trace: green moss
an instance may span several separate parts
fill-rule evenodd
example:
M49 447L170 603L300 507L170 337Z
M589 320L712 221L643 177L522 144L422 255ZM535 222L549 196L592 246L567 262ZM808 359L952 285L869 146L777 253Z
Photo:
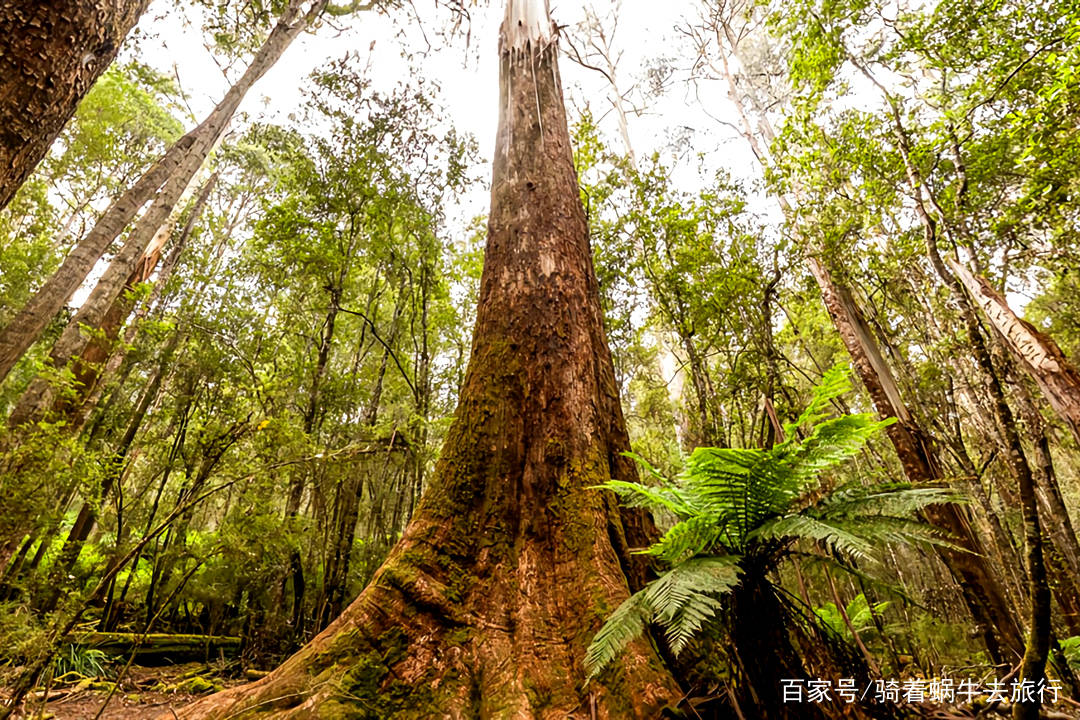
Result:
M374 639L373 647L365 652L360 649L372 646L354 630L344 631L336 637L330 648L315 659L326 668L314 679L313 687L328 685L332 688L328 698L318 704L318 719L323 720L381 720L393 718L407 719L435 717L439 714L434 711L430 678L420 678L413 684L403 683L394 677L389 669L408 658L411 640L401 627L392 627ZM326 663L332 655L334 661Z
M408 656L409 648L409 639L405 632L399 627L395 626L386 631L378 637L378 646L383 650L382 658L386 665L391 666L403 660Z
M468 644L472 637L473 629L469 627L460 627L447 634L443 643L448 647L463 647Z
M528 678L524 678L524 689L530 705L535 710L540 710L552 706L553 698L550 688L536 685Z

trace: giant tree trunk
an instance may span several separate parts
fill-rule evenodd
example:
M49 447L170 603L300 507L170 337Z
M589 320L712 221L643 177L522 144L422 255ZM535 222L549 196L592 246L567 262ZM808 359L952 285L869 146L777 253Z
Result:
M583 661L586 646L607 615L629 594L627 536L613 497L590 487L609 477L631 479L635 469L619 454L628 448L574 171L558 72L555 31L542 0L510 0L501 35L501 116L495 158L489 231L471 359L454 421L428 489L401 541L357 600L316 639L263 680L204 699L180 712L180 718L327 717L416 718L653 718L679 694L674 681L648 642L640 639L601 677L586 685Z
M96 263L142 207L153 198L153 203L140 220L100 283L103 289L95 291L80 310L63 345L75 347L74 352L63 351L68 357L78 352L78 321L95 327L117 294L155 232L164 222L190 180L221 137L248 90L274 65L294 39L318 17L329 0L315 0L305 12L303 0L290 0L277 24L256 54L243 75L202 123L179 140L133 185L116 200L21 311L0 332L0 382L5 377L86 278Z
M91 3L72 0L8 0L0 3L0 209L4 208L43 157L96 79L113 61L121 44L148 4L148 0L102 0Z

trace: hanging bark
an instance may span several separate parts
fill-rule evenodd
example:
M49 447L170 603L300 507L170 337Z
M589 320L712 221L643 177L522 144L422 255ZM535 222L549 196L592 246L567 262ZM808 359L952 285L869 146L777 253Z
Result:
M1039 386L1050 405L1066 424L1080 443L1080 374L1054 340L1014 313L1004 298L984 278L975 276L966 267L949 258L949 264L990 323L1004 340L1009 349Z
M597 718L653 718L679 694L673 679L647 641L635 642L610 670L586 686L583 660L586 646L606 616L629 594L628 575L640 581L640 568L630 565L625 527L613 497L589 488L607 477L631 479L636 470L620 453L628 448L587 237L587 228L573 166L558 71L555 32L543 0L510 0L501 35L501 115L494 166L488 240L471 359L455 419L428 489L403 537L363 593L332 625L266 679L201 700L180 713L181 718L358 716L399 717L564 717L573 712Z
M193 176L222 136L237 108L254 83L274 65L294 39L319 16L329 0L315 0L305 12L305 0L290 0L278 22L241 77L204 121L180 140L107 210L91 231L67 256L60 267L0 333L0 382L4 378L87 277L95 264L145 204L154 200L110 266L110 284L87 300L76 319L96 327L100 317L110 305L155 232L161 226ZM69 338L68 343L78 346L77 338Z
M149 0L106 0L90 3L67 0L8 0L0 3L0 161L0 209L4 208L46 153L95 81L113 61L124 39L147 7Z

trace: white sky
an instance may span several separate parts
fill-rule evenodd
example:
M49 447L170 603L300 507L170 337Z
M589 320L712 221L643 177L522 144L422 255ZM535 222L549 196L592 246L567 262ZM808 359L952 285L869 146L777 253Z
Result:
M447 123L477 138L482 158L489 159L493 151L497 118L497 30L503 14L502 0L493 0L471 8L471 30L448 38L439 33L449 17L448 11L435 11L433 0L414 0L423 22L417 22L407 10L398 10L392 18L370 12L333 20L336 28L326 24L316 33L302 35L247 96L238 114L288 125L289 115L300 107L307 76L320 66L353 52L370 61L372 88L387 91L413 78L414 70L442 89L437 98L447 109ZM155 0L139 26L138 58L164 72L177 75L196 117L203 118L227 89L227 81L205 45L198 18L183 15L192 11L168 0ZM743 143L706 116L682 83L676 83L669 94L653 104L648 114L630 117L630 135L639 157L663 147L671 129L693 128L693 150L707 153L737 176L754 177L757 169ZM641 77L646 59L677 54L684 50L674 26L694 12L695 0L624 0L620 5L618 29L613 44L623 54L617 68L621 89L630 89ZM615 148L623 149L614 114L605 112L610 109L607 81L601 75L562 58L561 69L571 114L589 103ZM584 17L585 4L552 0L552 16L559 25L574 25ZM461 218L486 213L488 197L485 187L478 187L464 201ZM616 0L593 0L589 4L602 19L620 4ZM725 115L726 98L718 86L713 115ZM698 174L697 162L688 164L683 171ZM724 139L730 140L717 154L715 150ZM679 178L694 187L694 178Z

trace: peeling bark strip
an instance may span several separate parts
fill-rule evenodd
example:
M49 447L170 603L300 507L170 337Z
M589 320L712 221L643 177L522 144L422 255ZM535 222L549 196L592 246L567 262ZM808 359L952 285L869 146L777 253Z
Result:
M203 122L179 140L133 185L112 204L91 230L66 257L60 267L0 333L0 383L86 278L98 260L147 202L154 200L121 252L126 268L113 271L115 288L120 287L151 238L164 221L179 198L179 192L169 187L183 189L222 136L236 110L249 90L277 61L295 38L320 15L329 0L291 0L275 26L248 66L244 74ZM80 309L80 321L95 325L113 299L104 299L104 292ZM186 173L187 180L175 178ZM191 169L192 158L198 159Z
M401 718L655 718L680 692L648 642L640 639L597 681L585 685L584 652L594 632L628 593L626 534L613 497L588 487L608 477L632 479L636 470L619 454L628 448L578 191L559 79L554 27L534 3L511 2L506 18L523 23L503 28L501 51L502 98L488 237L471 358L454 420L427 492L400 542L358 599L316 639L262 681L203 699L179 713L182 719L356 717Z
M1053 339L1013 312L1005 299L984 278L975 276L964 266L950 258L948 262L991 324L1005 340L1007 345L1029 374L1037 383L1053 409L1067 425L1076 439L1080 443L1080 373Z
M100 0L93 2L70 0L0 0L0 209L4 208L43 157L96 79L113 61L121 44L148 4L148 0Z

